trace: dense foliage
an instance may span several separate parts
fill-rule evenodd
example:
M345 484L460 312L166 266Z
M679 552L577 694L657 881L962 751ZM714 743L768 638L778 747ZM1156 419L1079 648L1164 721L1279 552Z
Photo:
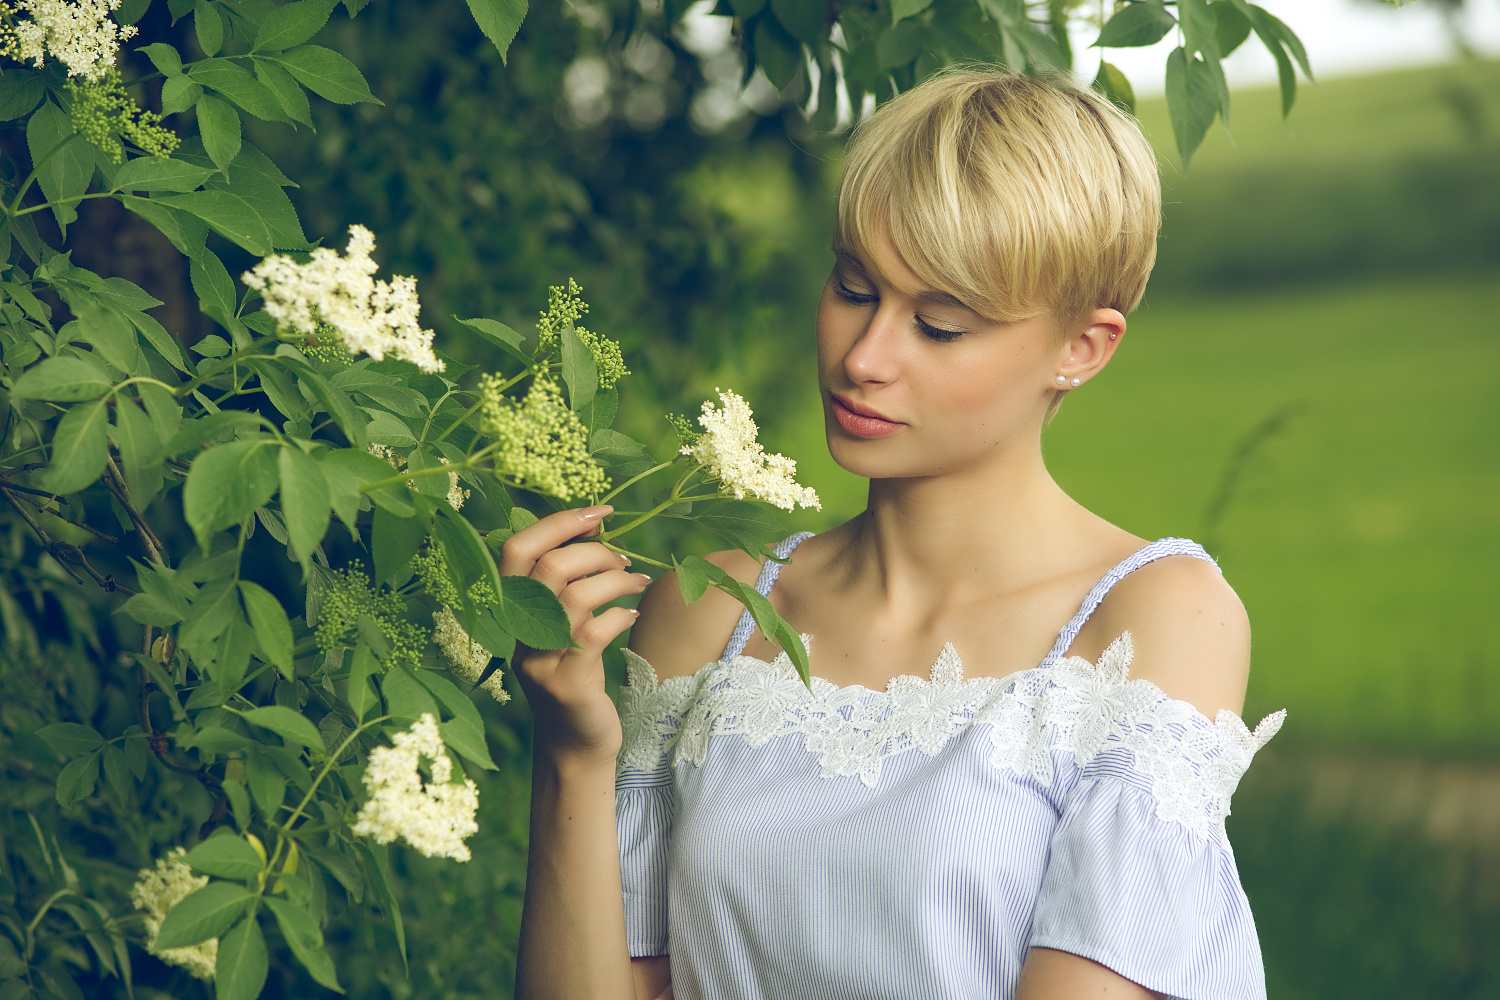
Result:
M0 822L0 997L104 995L164 989L178 995L210 980L222 999L343 987L452 996L494 979L506 956L475 954L460 969L433 913L456 900L420 890L424 859L514 854L522 795L486 808L495 741L513 762L521 749L501 669L517 644L557 649L570 643L566 615L541 584L497 574L494 552L511 533L558 506L615 502L599 538L612 545L653 518L677 518L756 555L780 528L756 498L785 508L816 503L785 460L761 450L744 400L725 392L658 454L613 427L628 359L614 339L587 329L577 286L554 287L531 338L492 318L454 320L471 343L452 354L421 323L413 278L377 279L374 234L355 224L343 253L307 240L278 148L327 146L307 130L333 106L373 108L381 104L350 57L313 41L336 11L336 0L17 0L0 6L0 119L14 123L4 144L0 404L0 610L4 815ZM1002 0L831 4L731 3L734 73L763 72L774 105L797 104L824 130L953 59L982 58L1032 72L1070 65L1066 26L1080 4ZM1103 24L1100 45L1146 45L1177 29L1183 40L1168 62L1168 95L1184 158L1228 102L1217 60L1255 31L1287 67L1302 51L1287 28L1245 0L1133 0ZM677 47L681 5L575 7L573 44L534 31L515 53L517 87L541 108L594 45L652 80L642 46ZM86 224L93 202L141 220L185 261L191 295L166 303L182 327L159 321L163 301L134 281L74 261L103 257ZM738 597L806 675L802 646L765 600L700 558L630 553L637 561L675 567L688 600L714 585ZM468 0L477 28L502 59L528 11L513 0ZM438 960L417 955L408 986L406 909L419 912ZM510 231L516 244L546 246L546 222L522 219ZM1128 103L1129 84L1106 67L1095 84ZM427 18L426 5L386 4L371 15ZM375 927L396 949L364 963L331 957L376 953ZM576 197L567 173L527 182ZM516 128L545 145L548 122L533 117ZM619 110L646 123L647 97ZM358 24L339 46L359 58ZM504 843L486 842L480 823L494 821ZM482 936L498 933L479 905ZM575 101L560 116L595 113Z

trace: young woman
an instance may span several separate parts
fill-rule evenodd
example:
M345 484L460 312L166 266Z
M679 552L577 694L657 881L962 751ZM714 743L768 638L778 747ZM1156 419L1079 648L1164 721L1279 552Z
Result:
M981 71L944 73L888 103L854 134L840 187L834 265L816 312L817 355L830 450L843 467L871 479L867 511L831 531L782 543L786 566L721 552L717 564L759 587L808 642L815 681L811 693L733 601L716 593L685 607L673 579L657 580L635 611L598 608L651 582L587 537L608 507L558 513L515 535L503 549L503 573L531 575L554 588L574 618L577 650L519 655L518 669L537 716L530 867L517 980L521 998L1007 998L1057 1000L1086 997L1233 1000L1265 996L1259 943L1222 823L1231 793L1253 754L1281 723L1279 712L1251 734L1240 720L1251 638L1243 607L1204 550L1182 539L1143 540L1080 507L1055 484L1042 461L1041 428L1063 397L1101 373L1119 347L1154 260L1160 198L1154 156L1133 122L1096 95L1062 84ZM605 693L600 649L632 624L629 683L618 712Z

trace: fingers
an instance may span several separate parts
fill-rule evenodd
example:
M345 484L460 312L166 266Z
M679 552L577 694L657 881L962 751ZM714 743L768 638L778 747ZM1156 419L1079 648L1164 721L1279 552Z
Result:
M583 657L592 662L597 661L606 646L615 638L634 624L638 614L635 610L621 607L612 607L599 614L588 619L575 629L574 638L580 648L569 651L570 656Z
M537 561L547 552L557 548L572 539L591 533L596 530L601 520L614 509L608 505L598 505L587 508L562 511L548 516L512 535L503 545L500 563L502 575L530 576Z
M651 578L645 574L627 573L621 569L580 578L566 586L558 595L575 628L598 607L625 596L641 593L651 583Z
M578 543L546 551L535 561L530 575L546 585L555 593L560 593L568 584L592 574L621 570L629 564L629 560L597 543Z

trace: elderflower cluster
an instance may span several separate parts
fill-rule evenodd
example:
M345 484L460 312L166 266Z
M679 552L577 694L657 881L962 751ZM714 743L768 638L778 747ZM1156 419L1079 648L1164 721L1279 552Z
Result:
M373 589L361 563L355 560L342 571L335 571L323 584L315 629L315 638L319 648L325 651L338 647L354 646L358 638L358 623L361 616L370 616L391 648L390 659L413 663L418 662L428 642L428 634L423 628L403 619L406 608L404 597L394 591Z
M115 66L120 42L136 35L137 29L132 25L119 26L111 18L111 12L119 8L123 0L16 0L12 3L0 3L0 8L12 13L29 15L29 19L18 19L0 42L0 53L40 69L49 55L65 65L69 77L80 77L92 82L102 81Z
M757 440L758 429L748 404L737 393L717 390L724 406L721 410L710 401L704 401L699 421L704 433L681 446L680 453L689 456L706 467L706 475L721 482L722 490L742 500L747 494L786 510L792 510L796 505L821 509L816 492L795 482L796 461L779 454L767 453Z
M539 346L546 352L560 353L560 333L568 324L574 324L574 332L591 354L597 368L599 387L610 390L623 376L630 374L623 361L623 355L619 344L575 324L588 310L588 306L581 298L581 287L570 277L566 288L557 285L549 288L548 309L542 313L537 325Z
M145 911L144 924L147 940L147 950L165 962L183 967L193 976L202 980L213 980L219 940L212 938L191 946L157 950L156 941L163 921L168 911L186 896L209 883L208 876L195 876L183 859L186 850L178 846L156 862L155 867L141 870L130 894L130 899L137 909Z
M464 503L471 495L471 491L462 487L459 473L451 470L448 474L449 487L446 496L447 502L456 511L461 509ZM407 464L394 449L387 445L372 442L367 445L368 452L383 460L399 473ZM413 491L417 489L415 481L408 479L407 484ZM440 457L439 462L443 465L451 464L447 458Z
M587 431L576 413L565 406L559 386L548 376L538 373L524 401L519 404L504 394L502 379L487 374L480 382L482 429L500 444L495 459L496 471L524 487L570 501L573 497L597 494L609 488L608 476L589 454Z
M452 784L453 764L448 757L434 715L425 712L406 732L394 734L391 747L377 747L371 750L362 782L371 796L358 813L352 832L360 836L370 836L379 844L388 844L399 837L428 857L447 857L467 862L472 854L463 840L479 830L474 818L477 808L478 790L473 781L466 778L462 784ZM431 760L431 780L424 784L419 766L423 757Z
M454 616L450 608L446 607L434 614L435 631L433 637L455 673L471 684L477 682L489 664L492 655L482 645L471 638ZM478 685L502 705L510 701L510 696L503 686L503 674L498 669Z
M449 486L446 498L451 508L456 511L460 510L465 502L471 496L471 491L461 487L459 473L455 471L448 472ZM444 465L452 464L445 458L439 458L440 463Z
M432 351L433 331L421 329L418 322L419 307L414 278L396 276L389 282L372 278L379 267L371 257L375 244L370 230L360 225L350 226L347 257L323 246L312 251L310 260L303 265L281 254L268 257L242 276L246 285L262 293L265 310L283 331L293 331L313 338L331 332L351 354L366 354L379 361L389 354L414 364L427 373L442 371L445 366Z
M115 165L124 161L124 149L117 136L124 138L149 155L167 157L179 147L181 141L176 134L161 125L162 116L137 105L126 92L119 71L111 68L99 81L68 81L67 88L72 100L69 112L74 127Z

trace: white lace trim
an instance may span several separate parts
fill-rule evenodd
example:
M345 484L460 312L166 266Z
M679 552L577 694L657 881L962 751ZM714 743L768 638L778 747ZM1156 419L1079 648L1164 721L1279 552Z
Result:
M619 767L649 774L662 766L669 750L673 762L703 763L711 737L740 735L751 748L783 735L802 734L806 750L818 758L823 777L856 776L870 788L878 783L884 759L915 750L933 757L969 725L986 724L992 743L991 763L1050 788L1056 778L1054 756L1060 752L1082 770L1105 753L1126 758L1129 768L1148 782L1158 817L1206 835L1221 830L1233 792L1254 755L1281 727L1286 710L1267 715L1251 733L1237 714L1223 709L1212 723L1189 703L1171 698L1151 681L1127 677L1134 650L1128 631L1109 645L1096 664L1077 656L1003 678L963 678L961 661L951 643L944 646L927 681L907 674L892 679L883 693L856 685L841 687L815 676L809 692L783 652L770 662L743 655L707 665L696 674L658 682L653 667L627 649L629 684L622 691L620 708L625 737Z

